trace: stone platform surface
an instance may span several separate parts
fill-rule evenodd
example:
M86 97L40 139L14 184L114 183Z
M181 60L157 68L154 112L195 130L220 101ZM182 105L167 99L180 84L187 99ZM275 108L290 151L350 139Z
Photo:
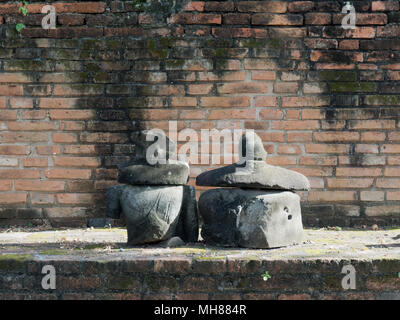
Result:
M200 242L176 248L162 248L156 245L149 246L127 247L125 243L127 238L126 229L78 229L36 232L0 232L0 299L191 299L400 299L400 228L374 231L370 230L305 230L305 238L302 244L283 248L262 250L256 249L226 248L209 247ZM41 288L42 266L48 264L54 265L57 272L57 289L48 291ZM340 283L345 275L341 273L343 266L351 262L357 273L357 289L345 291ZM267 271L272 277L265 282L260 275Z

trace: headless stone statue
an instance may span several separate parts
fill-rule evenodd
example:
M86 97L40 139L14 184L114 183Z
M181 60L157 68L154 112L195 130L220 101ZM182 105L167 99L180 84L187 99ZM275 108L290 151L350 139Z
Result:
M107 217L117 219L122 212L127 223L128 239L128 244L134 245L166 241L174 237L178 237L187 242L194 242L198 240L198 223L197 208L194 188L186 185L189 173L189 167L187 163L171 159L175 143L163 135L157 137L147 132L139 132L135 137L135 154L131 161L119 167L118 180L122 184L108 188L106 195L107 211ZM162 163L149 164L149 157L163 159ZM158 138L167 143L155 144ZM151 147L152 154L147 153Z
M199 174L195 183L200 186L207 186L230 187L231 189L220 188L206 191L200 197L198 206L204 222L202 229L202 236L206 243L225 246L237 246L255 248L271 248L285 246L301 242L303 233L300 203L300 197L292 191L297 190L309 190L310 186L308 179L302 174L280 167L268 165L265 161L267 153L264 149L261 139L253 132L248 132L241 137L239 152L241 162Z

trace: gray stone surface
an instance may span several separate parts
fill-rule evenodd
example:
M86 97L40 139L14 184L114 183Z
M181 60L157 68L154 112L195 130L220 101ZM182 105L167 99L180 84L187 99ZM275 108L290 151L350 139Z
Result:
M197 242L199 235L199 229L198 214L196 196L195 188L191 186L183 186L184 190L181 212L179 218L178 225L175 234L181 238L186 242Z
M92 218L88 219L88 227L99 228L104 228L113 226L113 220L109 218Z
M200 186L234 187L279 190L310 190L310 184L307 178L303 175L297 172L276 166L269 165L263 161L246 161L246 164L241 165L236 163L228 166L204 172L196 177L196 184Z
M149 165L145 162L139 163L139 162L120 168L118 174L118 182L134 185L183 185L187 183L189 175L189 167L187 163L180 161L168 160L166 164Z
M240 163L242 163L246 160L254 160L265 161L267 157L267 153L264 148L263 143L260 137L253 131L246 131L246 133L241 136L239 143L239 155Z
M126 223L128 232L128 244L132 245L141 244L152 243L166 240L176 235L187 242L194 242L198 240L198 218L195 194L194 188L190 186L142 186L118 185L109 188L106 193L107 213L108 218L119 219L122 212Z
M139 186L121 185L110 188L107 192L107 210L107 217L118 218L120 213L123 213L127 225L128 235L128 244L133 245L157 242L169 239L174 235L176 227L178 223L183 199L184 190L184 186Z
M172 248L182 246L186 245L185 244L185 243L180 237L174 236L176 237L173 237L160 243L159 245L162 247L168 248Z
M272 248L290 245L301 242L303 233L300 206L300 197L289 191L271 191L255 190L233 189L217 189L204 192L199 199L199 210L204 222L202 229L202 236L207 243L222 246L237 246L253 248Z

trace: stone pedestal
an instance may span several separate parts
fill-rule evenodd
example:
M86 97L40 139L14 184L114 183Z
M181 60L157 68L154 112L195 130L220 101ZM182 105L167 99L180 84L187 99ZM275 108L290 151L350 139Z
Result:
M202 236L207 243L215 245L228 246L236 246L254 248L272 248L290 245L302 242L303 232L300 204L300 197L292 192L288 191L270 191L260 190L226 189L221 189L204 191L199 200L199 209L204 221L202 229Z

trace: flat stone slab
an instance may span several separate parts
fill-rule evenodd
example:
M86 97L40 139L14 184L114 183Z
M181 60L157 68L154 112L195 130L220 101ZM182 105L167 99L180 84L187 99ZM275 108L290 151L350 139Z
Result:
M269 165L263 161L257 161L247 160L246 165L237 163L227 166L204 172L196 177L196 185L201 186L229 187L250 188L273 190L310 190L310 184L307 178L303 175L295 171L289 170L281 167Z
M192 257L219 257L224 259L231 257L248 257L267 260L317 260L321 259L344 260L355 260L370 261L376 259L400 259L400 226L398 229L373 231L369 230L346 230L342 231L305 229L303 242L299 245L281 248L271 249L223 248L206 246L202 243L191 243L179 248L162 248L156 245L152 245L132 247L126 247L127 233L125 229L116 228L110 229L77 229L58 231L28 232L0 232L0 256L8 254L23 254L30 255L33 260L54 259L60 260L67 259L95 259L103 260L118 259L136 259L150 257L177 257L181 256Z
M121 183L133 185L184 185L187 183L189 174L189 166L185 162L169 160L166 164L149 165L144 163L139 163L131 164L125 167L120 168L118 174L118 181Z

